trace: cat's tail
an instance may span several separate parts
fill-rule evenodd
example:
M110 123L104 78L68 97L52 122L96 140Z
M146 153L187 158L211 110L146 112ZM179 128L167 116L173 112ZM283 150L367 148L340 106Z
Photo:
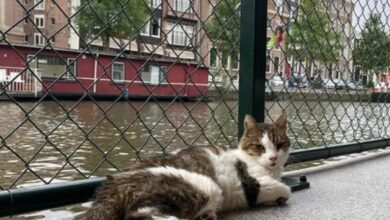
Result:
M74 220L120 220L124 219L122 204L120 201L118 196L119 194L116 187L112 187L114 179L112 176L108 176L105 182L97 192L95 196L95 200L92 206L85 212L79 215L75 216Z

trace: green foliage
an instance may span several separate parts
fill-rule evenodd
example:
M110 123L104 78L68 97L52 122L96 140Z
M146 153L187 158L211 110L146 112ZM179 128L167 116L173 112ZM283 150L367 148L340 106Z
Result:
M380 15L376 14L371 14L364 27L361 33L361 38L358 42L353 51L353 57L355 65L360 65L362 70L367 73L372 73L379 74L383 72L386 68L390 66L390 40L389 36L384 29L384 25L382 23L380 19ZM370 74L370 79L372 76Z
M375 86L374 82L370 79L365 86L367 88L373 88Z
M231 53L237 54L239 50L240 28L240 8L238 6L242 0L218 0L215 4L215 8L211 18L206 25L206 29L210 37L213 42L215 47L225 56Z
M341 53L342 46L340 40L341 33L334 27L332 27L332 23L326 11L324 4L322 0L302 0L299 6L298 15L294 22L287 35L286 40L288 46L287 48L287 52L301 62L306 61L319 61L325 64L337 62Z
M122 39L130 38L136 34L138 29L146 22L146 7L143 0L120 1L86 0L81 0L80 12L76 18L76 22L79 28L80 33L82 38L88 38L92 36L101 36L106 51L109 50L109 38L114 37ZM86 3L87 7L83 7Z

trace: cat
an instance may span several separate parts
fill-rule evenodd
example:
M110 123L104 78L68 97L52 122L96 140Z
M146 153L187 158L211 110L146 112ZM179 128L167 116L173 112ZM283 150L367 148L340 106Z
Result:
M246 115L244 122L244 132L237 149L227 151L219 155L210 154L217 180L223 191L223 202L222 209L225 210L247 207L253 207L260 203L272 203L274 202L283 203L290 197L291 193L290 188L280 181L284 166L288 158L290 145L290 141L287 135L287 117L285 113L276 120L274 124L258 123L252 116ZM253 196L253 191L259 193ZM241 181L241 185L236 183ZM238 175L231 175L234 173Z
M227 150L214 146L181 150L169 156L147 160L136 164L123 172L113 176L109 176L102 188L98 191L94 205L85 213L75 218L79 219L186 219L213 220L217 219L217 212L221 211L255 206L261 203L282 203L289 199L291 193L289 187L280 182L280 178L284 164L287 160L290 143L287 133L287 118L284 113L273 124L257 123L252 116L246 115L244 122L244 132L237 149Z
M114 220L124 219L129 220L160 220L164 219L169 220L187 219L206 220L212 220L217 219L215 210L218 210L222 200L222 191L215 181L209 177L182 169L170 167L151 167L143 170L122 173L118 175L109 176L102 188L97 193L95 201L93 205L86 213L76 217L76 219L105 220L111 219Z

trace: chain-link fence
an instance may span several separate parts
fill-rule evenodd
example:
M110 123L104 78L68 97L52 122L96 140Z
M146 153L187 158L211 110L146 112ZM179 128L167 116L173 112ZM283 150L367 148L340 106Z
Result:
M0 2L0 146L0 190L101 176L127 167L136 160L190 146L214 144L232 146L237 145L239 75L240 69L240 52L249 48L240 48L240 40L246 41L246 36L240 36L240 18L243 13L239 0L129 0L125 1L73 0L18 0ZM386 19L390 3L377 1L323 0L269 0L267 20L267 59L265 72L258 72L256 76L266 78L264 96L267 100L265 106L266 119L271 121L284 110L288 113L290 126L289 132L295 150L389 137L387 95L390 79L388 67L389 24Z
M266 69L268 82L271 92L275 92L276 102L267 103L268 117L281 108L287 109L290 114L291 127L290 134L295 141L295 148L308 148L321 145L354 143L366 140L385 138L389 136L388 91L390 79L387 47L390 42L388 15L390 5L388 1L319 0L279 1L268 2L274 5L275 9L269 11L268 18L269 38L267 46L267 54Z

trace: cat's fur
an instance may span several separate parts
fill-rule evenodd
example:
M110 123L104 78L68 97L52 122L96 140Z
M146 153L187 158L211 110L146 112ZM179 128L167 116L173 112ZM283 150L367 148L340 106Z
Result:
M290 189L279 181L284 164L287 160L290 143L286 133L287 129L287 119L285 113L272 125L264 123L257 124L253 117L246 115L244 122L244 134L240 141L238 149L224 151L218 147L194 148L180 151L166 157L144 161L119 174L109 177L97 195L92 208L77 218L83 219L216 219L216 211L247 207L262 203L266 203L287 200L290 196Z

